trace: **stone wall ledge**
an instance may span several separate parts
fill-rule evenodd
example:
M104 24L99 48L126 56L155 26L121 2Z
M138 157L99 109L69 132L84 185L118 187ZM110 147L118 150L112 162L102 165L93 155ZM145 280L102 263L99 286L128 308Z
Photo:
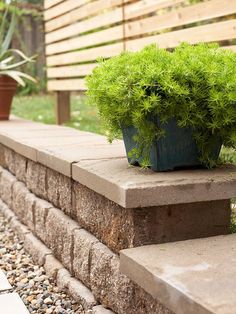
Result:
M120 261L121 271L138 284L155 298L159 300L176 314L217 314L236 313L236 300L235 296L236 280L236 261L235 257L236 247L236 233L231 235L219 236L202 239L198 239L155 245L145 246L121 251L121 257Z
M48 125L20 119L14 117L9 121L0 122L0 143L10 148L19 154L69 177L111 200L118 204L124 208L136 208L189 203L229 199L236 196L236 166L231 165L227 165L211 170L191 170L160 173L155 173L150 170L145 170L135 167L129 167L125 155L125 150L122 141L115 141L113 145L108 144L106 138L100 135L75 130L71 128L52 125Z

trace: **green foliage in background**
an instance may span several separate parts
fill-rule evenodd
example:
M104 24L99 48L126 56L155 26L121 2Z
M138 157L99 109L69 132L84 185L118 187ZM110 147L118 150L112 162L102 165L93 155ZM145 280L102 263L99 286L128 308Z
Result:
M154 45L149 46L138 52L126 52L109 60L101 61L99 66L94 69L92 75L87 77L88 95L90 103L97 105L101 117L109 131L109 141L121 135L121 126L135 126L138 132L134 139L138 148L130 153L131 157L139 158L141 154L145 162L143 166L148 166L150 148L153 141L164 135L162 130L149 120L150 115L157 115L162 123L166 123L169 119L176 118L179 127L191 127L200 153L202 163L209 167L215 166L217 160L212 160L210 152L219 138L225 147L236 148L236 54L230 51L221 49L216 45L199 44L195 46L187 44L182 44L171 53Z

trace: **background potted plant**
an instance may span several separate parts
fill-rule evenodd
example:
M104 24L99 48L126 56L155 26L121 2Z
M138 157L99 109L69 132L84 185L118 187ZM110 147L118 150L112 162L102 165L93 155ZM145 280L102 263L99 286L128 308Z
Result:
M0 120L8 120L9 118L10 110L13 97L16 91L17 85L18 84L25 86L25 79L32 80L30 81L36 82L34 78L16 69L29 62L33 62L34 57L29 58L23 53L19 50L9 48L11 43L14 32L16 25L16 15L13 11L10 22L10 24L8 18L8 10L6 10L2 18L0 26Z
M98 106L100 114L108 129L110 141L123 135L129 161L132 165L137 163L144 167L150 166L154 171L165 171L177 168L198 166L213 167L217 162L222 144L228 147L236 147L236 54L231 51L222 49L215 45L200 44L195 46L182 44L171 53L154 45L149 46L138 52L125 52L118 56L105 61L101 60L99 65L87 79L88 90L87 94L90 102Z

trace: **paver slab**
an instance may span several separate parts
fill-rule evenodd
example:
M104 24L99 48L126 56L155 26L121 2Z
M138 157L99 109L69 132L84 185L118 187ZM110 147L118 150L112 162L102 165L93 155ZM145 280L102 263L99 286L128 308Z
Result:
M8 281L6 276L2 270L0 270L0 291L3 291L12 289L12 287Z
M25 306L23 302L17 293L9 293L5 294L1 294L0 297L0 313L5 314L29 314L29 312Z
M142 287L155 298L156 298L173 311L178 314L232 314L236 312L236 234L221 236L163 244L145 246L121 251L121 271L131 279Z
M122 206L128 208L146 207L164 205L189 203L205 201L228 199L236 196L236 166L232 165L228 165L210 170L188 170L156 173L150 170L144 170L138 167L133 167L129 166L126 158L118 158L116 159L82 161L72 166L72 175L73 179Z

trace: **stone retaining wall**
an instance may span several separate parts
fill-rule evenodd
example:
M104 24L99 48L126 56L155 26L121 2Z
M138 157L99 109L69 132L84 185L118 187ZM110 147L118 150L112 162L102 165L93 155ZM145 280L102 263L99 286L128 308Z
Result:
M54 206L61 209L64 213L80 224L80 226L90 232L110 248L113 252L117 253L122 249L148 244L154 244L215 235L226 234L229 232L230 211L230 200L222 200L172 205L157 206L141 208L124 208L121 206L81 184L73 179L33 161L25 158L12 150L0 144L0 164L14 174L18 180L24 182L28 189L37 196L49 202Z
M139 287L135 284L119 271L119 256L113 252L96 237L83 228L74 220L67 215L74 216L70 209L72 202L72 182L67 178L61 175L54 173L42 166L33 162L29 161L5 147L1 146L1 165L8 169L0 168L0 197L17 216L19 220L27 226L29 230L49 248L55 256L70 273L73 276L81 281L92 293L97 301L116 312L121 314L146 313L171 313ZM30 235L24 240L30 244ZM49 172L55 176L49 179ZM52 200L54 204L48 202L44 199ZM54 183L50 183L51 179L56 181ZM56 205L62 209L54 207ZM79 189L84 187L77 186ZM114 244L112 247L117 248Z
M42 262L48 270L70 293L83 302L88 296L87 308L93 308L96 302L120 314L154 314L171 312L119 271L120 262L119 250L150 244L155 244L195 238L227 234L230 229L230 198L235 197L236 183L236 167L228 165L212 170L178 171L170 173L155 173L128 166L123 143L119 141L110 146L104 137L90 133L77 131L66 127L50 126L22 120L16 118L0 123L0 197L5 204L3 208L6 212L12 210L19 220L12 219L13 225L20 230L25 230L25 243L38 262ZM37 242L42 251L35 250L33 243Z

